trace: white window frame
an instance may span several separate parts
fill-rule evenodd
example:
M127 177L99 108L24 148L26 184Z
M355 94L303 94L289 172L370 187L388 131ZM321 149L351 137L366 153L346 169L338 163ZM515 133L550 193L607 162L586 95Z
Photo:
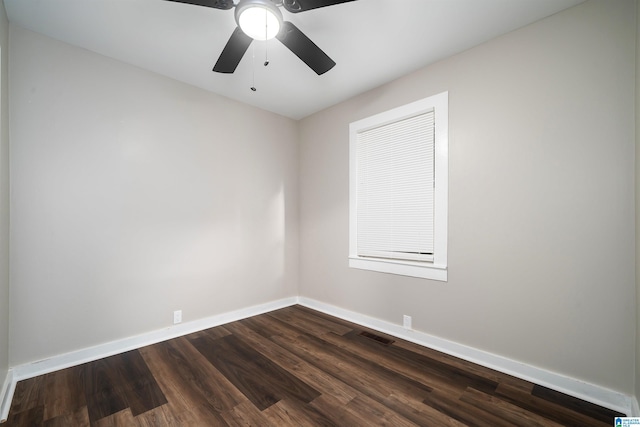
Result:
M415 102L351 123L349 128L350 152L350 207L349 266L353 268L444 281L448 280L447 259L448 218L448 92L443 92ZM433 261L414 261L367 257L358 256L357 247L357 159L357 136L359 132L392 123L433 110L435 114L435 144L434 148L435 165L434 230L434 250Z

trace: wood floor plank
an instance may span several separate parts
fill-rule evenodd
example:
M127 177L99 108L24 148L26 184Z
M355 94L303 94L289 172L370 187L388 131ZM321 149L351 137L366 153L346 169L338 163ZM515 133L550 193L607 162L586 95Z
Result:
M611 422L603 422L585 415L576 412L559 404L545 400L523 392L519 389L502 384L497 387L496 393L501 399L520 407L528 411L542 416L560 424L568 426L593 426L610 427Z
M539 385L535 385L532 389L531 394L534 396L556 404L560 404L564 407L576 412L598 420L605 423L609 423L613 418L623 416L620 413L586 401L575 398Z
M7 426L23 426L36 427L44 425L44 406L40 405L38 406L34 406L22 411L18 412L17 411L11 414L6 422Z
M489 412L487 412L480 408L469 404L459 399L458 397L434 391L427 396L423 401L425 404L441 413L442 413L465 424L471 424L480 427L514 427L513 423Z
M228 411L223 412L221 415L227 425L231 427L246 427L251 426L280 427L282 426L273 425L249 400L239 405Z
M208 406L199 405L194 407L189 411L178 412L172 411L176 420L177 426L193 426L222 427L226 427L230 424L226 422L221 414L211 410L212 409ZM171 402L167 407L171 408Z
M358 412L352 409L348 404L349 402L344 403L338 400L329 394L323 394L309 404L318 411L326 415L335 425L360 426L370 426L379 424L380 417L372 416L372 411L362 412ZM381 407L384 405L377 404Z
M221 373L257 407L261 410L265 409L280 400L283 396L279 390L273 388L261 381L256 376L258 369L251 361L251 357L247 355L242 355L235 351L233 345L221 339L215 341L215 344L206 338L199 338L191 341L192 345L198 349L202 355L210 361Z
M553 421L528 411L515 405L508 403L495 396L492 396L470 388L460 397L462 401L492 413L516 425L521 424L525 424L531 427L561 427L561 425Z
M44 419L47 420L55 418L64 414L73 414L77 411L86 412L86 400L81 381L81 369L76 366L45 375L45 386L44 399L43 403L45 408Z
M173 414L164 406L158 406L136 416L132 410L132 413L139 427L170 427L178 425L178 422Z
M239 321L238 323L245 325L266 338L270 338L274 336L291 334L291 329L281 322L274 322L265 316L256 316Z
M311 308L300 305L290 306L299 312L304 313L316 319L324 320L324 321L343 326L348 329L363 328L363 326L355 324L346 320L342 319L336 317ZM369 331L378 333L380 332L369 329Z
M326 333L333 333L338 335L342 335L350 332L352 328L341 324L332 322L321 318L316 318L312 315L300 311L293 307L288 307L282 309L270 312L268 315L274 317L283 322L297 327L315 335L322 335Z
M192 385L187 381L183 381L176 371L177 367L173 366L170 359L165 361L164 357L164 353L159 345L144 347L139 351L157 380L159 386L168 401L167 406L170 406L173 412L177 414L184 412L189 412L195 407L202 403L206 403L200 393L192 389Z
M454 418L440 411L433 407L409 398L401 393L393 393L382 401L386 406L392 408L396 412L403 414L405 417L422 426L438 425L439 426L461 426L465 425Z
M235 322L234 324L228 325L228 329L243 336L246 341L259 352L270 359L279 366L308 384L313 384L315 389L319 391L322 395L330 395L344 404L348 403L352 399L358 394L355 390L343 382L303 360L297 356L277 345L241 323Z
M610 426L616 412L482 366L377 332L305 307L293 306L205 330L181 337L30 379L18 382L5 427L72 427L261 426L385 426L404 427L427 426L521 426L546 427L571 426Z
M388 406L360 392L356 392L356 396L343 407L333 396L323 394L310 403L311 405L321 410L340 425L359 426L388 425L397 426L413 426L418 425L397 413ZM395 402L391 405L406 405L424 418L426 413L431 412L428 407L414 400L406 399L402 402L392 394L383 400L386 402ZM426 415L435 421L431 424L460 426L460 424L440 413L432 416Z
M226 328L237 336L241 336L244 341L266 357L272 360L281 366L289 369L304 362L301 359L284 349L276 345L270 340L259 333L242 322L234 322L226 326Z
M159 387L153 375L138 351L134 350L120 354L112 359L115 363L115 368L118 372L120 376L121 388L123 395L131 410L133 417L168 403L162 391Z
M372 424L363 424L368 425L388 426L393 427L397 426L408 427L422 425L410 420L392 409L377 401L366 396L363 399L358 396L351 401L347 406L347 409L371 420ZM376 404L371 404L372 399Z
M287 337L289 351L296 352L300 349L304 349L299 355L303 354L322 364L322 369L339 378L343 377L350 383L354 376L367 381L370 389L378 389L380 395L387 395L395 389L401 389L405 393L420 397L433 390L428 386L405 376L398 372L392 370L373 362L369 359L350 352L346 352L325 340L308 334L303 334L293 339ZM284 338L274 337L275 342L285 342Z
M111 414L96 421L91 421L91 427L138 427L137 420L133 416L130 410L128 408Z
M134 416L138 416L161 406L167 403L165 396L157 385L146 384L135 388L127 387L124 390L125 397L131 411Z
M461 392L469 386L482 390L494 391L498 383L456 367L423 356L393 345L385 346L374 340L359 335L356 330L343 336L328 334L322 337L327 341L337 346L362 357L366 357L378 364L422 383L432 388L445 389L453 393Z
M90 427L90 422L88 412L86 407L82 407L72 412L68 412L46 420L43 425L46 427L67 427L71 426L84 427Z
M19 381L16 386L13 397L12 406L12 410L16 412L22 412L44 405L44 392L45 376L40 376L30 379Z
M304 335L296 338L289 342L285 341L285 337L274 337L273 339L286 345L289 350L296 353L322 369L350 385L365 395L385 405L405 418L410 420L419 425L427 425L428 417L405 403L412 402L419 405L430 390L428 387L360 358L350 355L341 354L331 345L317 338ZM388 399L392 393L403 397L405 404L398 403L398 401Z
M99 420L128 408L127 404L121 390L122 385L118 383L119 376L118 372L113 368L112 358L104 358L91 363L83 364L81 372L81 378L87 405L90 421L93 423Z
M181 380L187 379L199 392L211 406L218 412L224 411L248 400L239 390L194 347L188 339L182 338L166 343L169 347L173 349L174 359L173 366L180 366ZM180 359L180 363L175 362Z
M184 337L190 340L202 337L203 336L208 336L214 339L221 338L232 333L226 329L224 325L215 327L196 332L187 335Z
M301 402L296 400L283 399L270 407L263 411L263 415L275 426L307 426L332 427L342 425L335 422L328 416L324 414L308 403Z
M211 411L220 413L234 407L246 399L241 393L192 346L189 341L183 337L178 339L157 344L144 350L143 355L151 370L155 371L163 390L171 395L167 397L179 412L187 411L196 406L202 406L209 407Z
M523 382L525 380L516 379L507 374L500 372L478 365L470 363L467 361L454 356L410 342L402 340L396 340L392 346L404 349L450 366L465 370L472 374L497 382L501 382L509 379L513 379Z
M319 395L319 392L286 371L241 340L234 335L230 335L216 340L201 338L190 341L198 350L262 411L283 398L288 396L308 403Z

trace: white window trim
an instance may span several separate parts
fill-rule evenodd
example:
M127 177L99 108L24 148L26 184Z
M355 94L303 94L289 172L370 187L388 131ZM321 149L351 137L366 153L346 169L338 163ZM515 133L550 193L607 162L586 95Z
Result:
M355 268L442 281L448 281L447 247L448 229L448 91L351 123L349 128L350 150L350 224L349 247L349 266ZM435 109L435 201L434 224L434 258L432 262L422 262L363 257L357 255L357 178L356 174L357 168L356 147L357 133L375 127L380 126L422 113Z

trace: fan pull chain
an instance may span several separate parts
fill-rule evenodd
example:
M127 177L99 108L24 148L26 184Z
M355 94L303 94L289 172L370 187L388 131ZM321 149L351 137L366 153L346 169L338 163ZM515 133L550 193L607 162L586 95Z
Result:
M252 46L252 85L250 89L254 92L258 91L257 90L255 86L255 43L253 43Z
M269 65L268 54L268 43L269 45L268 36L268 20L267 9L265 9L265 58L264 65L265 67Z

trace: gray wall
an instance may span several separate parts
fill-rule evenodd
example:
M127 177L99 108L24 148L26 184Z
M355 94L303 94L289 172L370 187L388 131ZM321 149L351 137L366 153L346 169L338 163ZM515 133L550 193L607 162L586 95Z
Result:
M296 122L59 42L11 24L10 40L12 205L10 365L16 365L170 326L173 310L182 309L184 322L297 295L298 270L297 165L297 127Z
M301 295L400 325L403 313L413 316L414 329L551 371L630 394L634 391L635 316L634 157L635 0L588 2L459 54L302 120L300 124L300 255ZM449 90L449 282L443 283L348 268L348 123L445 90Z
M10 277L9 262L9 216L10 210L9 161L9 137L8 72L8 35L9 27L3 3L0 3L0 43L1 55L0 60L1 64L0 91L0 389L5 380L9 365L9 281Z

